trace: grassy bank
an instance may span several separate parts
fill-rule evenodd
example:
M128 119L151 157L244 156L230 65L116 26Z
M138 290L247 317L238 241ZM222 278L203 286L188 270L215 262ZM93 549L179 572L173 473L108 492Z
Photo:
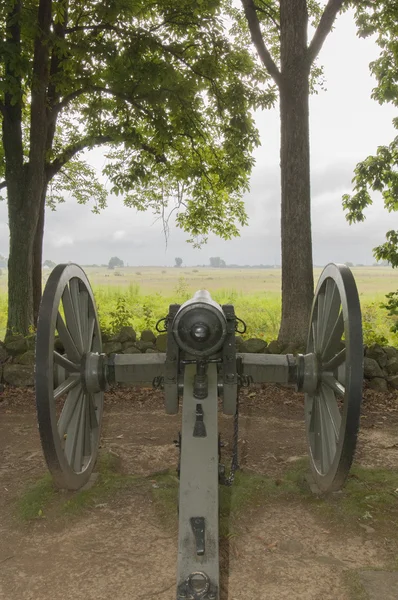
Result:
M148 328L153 329L158 319L167 314L169 304L184 301L200 288L208 289L220 304L229 303L234 304L237 315L248 324L247 336L262 337L267 340L275 339L279 330L281 299L280 295L281 269L232 269L144 267L127 267L111 271L100 267L85 267L86 272L93 287L102 328L112 330L122 324L131 324L138 331ZM386 339L391 344L398 345L397 335L391 335L390 328L393 322L379 305L385 300L385 294L398 288L398 272L384 267L359 267L353 269L361 302L366 343ZM7 281L4 269L0 281L0 339L4 338L7 310ZM322 269L314 269L314 277L316 282ZM42 278L44 284L50 274L47 270Z

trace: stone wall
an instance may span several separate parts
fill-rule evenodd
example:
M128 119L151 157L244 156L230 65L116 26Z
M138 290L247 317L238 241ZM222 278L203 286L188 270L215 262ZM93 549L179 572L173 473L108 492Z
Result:
M6 384L21 387L34 385L35 341L35 334L26 337L18 336L12 338L5 344L0 341L0 384ZM364 374L370 387L379 391L387 391L391 389L398 389L398 349L390 346L382 347L375 344L365 348L364 365ZM123 327L117 335L111 336L103 335L103 350L106 354L117 353L129 354L162 352L166 352L167 333L156 334L150 330L142 331L139 337L132 327ZM276 340L268 343L262 339L254 338L244 340L241 336L236 336L237 352L278 354L303 352L304 348L298 348L291 344L283 346ZM57 339L56 348L62 352L63 350L61 342Z

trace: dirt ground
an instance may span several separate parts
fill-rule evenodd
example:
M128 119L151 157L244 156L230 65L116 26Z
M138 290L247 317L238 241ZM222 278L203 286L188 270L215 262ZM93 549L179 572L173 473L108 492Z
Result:
M33 392L8 389L0 396L0 600L137 600L144 599L175 600L177 536L161 523L150 498L138 491L104 503L70 521L41 518L27 524L16 521L14 514L15 501L23 492L29 482L37 480L45 471L37 428ZM309 505L299 500L291 502L274 502L242 515L238 536L233 538L223 552L221 575L221 600L357 600L378 598L386 600L398 597L394 583L378 596L358 584L362 570L389 571L393 563L397 569L398 540L376 531L373 527L354 527L346 532L330 523ZM147 390L135 391L123 389L107 393L101 447L121 457L124 472L147 474L177 466L177 451L173 443L179 430L180 416L169 416L164 413L161 393ZM243 469L278 477L298 458L306 455L302 396L274 385L260 390L245 390L241 403L240 432L240 464ZM356 462L365 466L398 469L398 393L379 394L366 390ZM232 438L232 418L220 415L220 430L228 454Z

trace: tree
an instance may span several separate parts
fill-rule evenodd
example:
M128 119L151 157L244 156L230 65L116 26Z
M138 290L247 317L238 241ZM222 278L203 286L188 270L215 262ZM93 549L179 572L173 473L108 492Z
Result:
M179 257L176 257L175 260L175 264L174 266L178 268L182 267L183 259Z
M108 147L108 163L103 171L110 181L112 193L125 195L125 203L139 210L150 209L164 218L169 199L175 200L176 222L197 243L211 231L227 239L238 234L237 225L245 225L247 220L241 196L246 189L253 161L251 152L259 140L250 111L268 105L275 97L263 87L265 78L244 49L225 35L221 15L222 0L157 0L147 3L118 0L103 2L75 0L6 0L0 4L0 112L2 123L2 142L0 152L0 189L7 189L10 236L7 331L26 333L36 319L41 295L42 245L46 200L51 209L69 193L83 203L94 197L94 212L106 205L107 191L98 181L92 168L80 158L84 150L103 145Z
M108 267L110 269L119 268L124 266L124 261L120 259L117 257L113 257L109 260Z
M397 51L398 19L398 6L395 0L381 0L375 3L363 2L358 5L356 12L356 19L360 37L366 37L377 34L377 43L381 51L379 58L370 64L371 73L375 76L377 84L372 93L372 97L381 104L389 102L398 108L398 55ZM354 222L359 222L365 219L364 210L373 203L370 191L381 192L385 207L389 212L398 211L398 136L387 146L379 146L375 155L369 156L363 161L357 164L353 180L355 193L343 195L343 208L347 211L346 217L350 224ZM386 233L386 242L373 249L374 255L377 261L386 261L394 267L398 267L398 230L391 230ZM394 118L393 123L396 130L398 127L398 118Z
M57 264L50 260L45 260L43 264L44 267L46 267L46 266L51 269L53 269L56 265Z
M210 266L214 268L224 268L226 265L225 261L219 257L211 257L209 261L210 262Z
M309 93L321 71L315 64L316 59L339 11L349 2L342 0L329 0L323 10L320 2L301 0L241 0L244 11L244 19L238 10L233 11L241 32L248 27L251 39L263 66L274 82L279 95L281 131L281 230L282 252L282 317L278 340L284 342L296 342L302 344L306 341L309 318L313 297L313 275L310 200L309 102ZM310 22L317 27L311 41L307 44L307 30Z

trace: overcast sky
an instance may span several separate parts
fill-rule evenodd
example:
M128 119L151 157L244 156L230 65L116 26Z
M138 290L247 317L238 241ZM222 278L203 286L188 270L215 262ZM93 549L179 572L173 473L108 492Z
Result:
M395 134L392 123L395 112L392 106L380 106L370 97L375 81L370 77L368 64L378 56L378 49L374 40L358 40L351 13L347 13L338 18L334 32L328 36L320 56L320 62L324 65L327 90L311 97L310 109L312 195L312 222L314 263L320 265L331 261L373 264L372 247L384 241L386 230L398 227L398 215L384 210L381 198L377 195L365 222L351 226L346 222L341 205L341 194L351 191L351 179L356 163L375 151L377 146L391 142ZM167 249L161 226L150 213L142 214L124 206L121 198L109 198L109 206L101 215L93 215L91 207L77 205L72 199L59 207L56 212L47 211L44 245L44 258L59 262L71 261L83 264L108 263L110 256L118 256L130 265L173 265L175 256L182 257L185 265L208 264L210 256L221 256L227 263L248 264L280 264L280 185L279 162L279 120L278 109L257 114L257 124L260 131L262 146L256 150L256 166L252 174L250 191L245 198L250 225L242 229L240 237L227 242L211 236L207 245L197 251L185 242L186 235L172 225ZM8 256L8 231L6 202L0 203L0 254ZM93 162L101 168L104 162L100 151L91 154Z

